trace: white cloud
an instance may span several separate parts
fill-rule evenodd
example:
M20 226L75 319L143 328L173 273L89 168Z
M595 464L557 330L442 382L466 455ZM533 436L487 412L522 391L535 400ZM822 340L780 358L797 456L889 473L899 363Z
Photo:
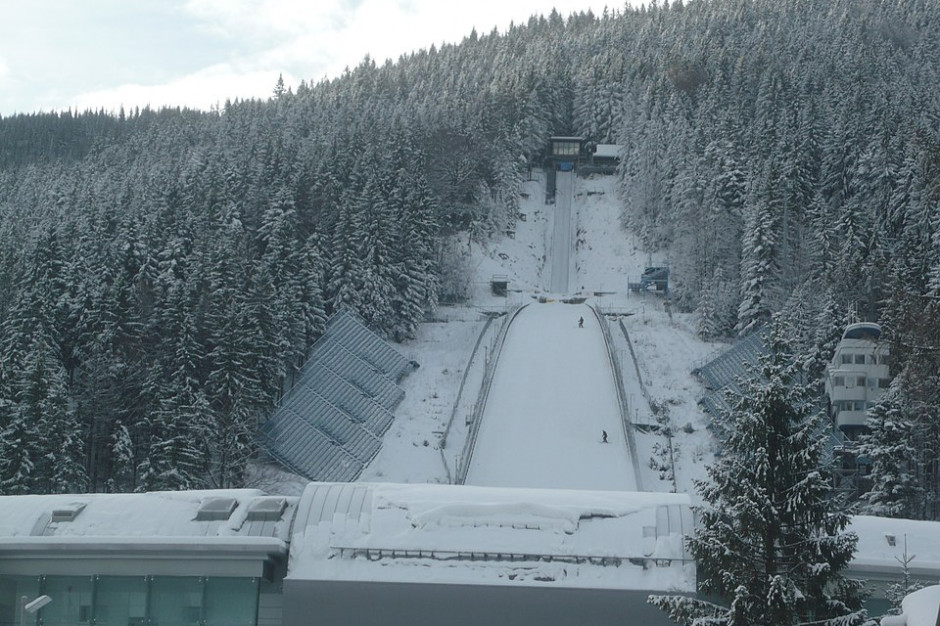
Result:
M123 106L125 110L147 106L158 108L165 106L176 106L208 110L216 106L223 106L226 100L264 98L271 95L278 77L278 70L240 68L231 64L219 64L165 84L155 85L125 84L114 88L89 92L77 96L71 105L78 110L103 108L114 113ZM284 73L285 82L291 84L296 80L291 75Z
M186 10L213 32L237 40L267 41L271 45L255 59L256 64L278 69L315 82L324 76L335 77L347 67L354 68L368 53L379 65L389 58L396 60L402 55L445 42L458 43L475 28L479 34L489 33L494 27L504 32L511 22L524 23L531 15L551 12L541 0L486 0L452 3L433 0L293 0L187 0ZM601 0L556 0L553 4L562 15L590 8L599 15L607 4Z
M157 55L154 42L124 41L122 49L109 49L111 29L123 28L117 21L105 22L86 16L87 44L100 57L109 58L110 76L105 76L91 63L73 64L65 81L49 80L62 74L55 58L70 58L71 52L55 49L57 38L50 38L27 56L44 67L17 70L16 75L45 77L16 89L16 97L0 98L3 108L97 108L181 106L207 108L233 98L267 98L281 73L288 85L296 86L301 79L313 82L340 75L345 68L354 68L368 53L377 63L435 45L460 42L474 28L482 35L494 29L504 32L511 22L524 23L531 15L549 13L553 4L562 15L589 9L600 15L606 3L596 0L556 0L548 5L539 0L481 0L453 3L436 0L207 0L181 0L177 5L160 5L161 27L177 35L166 43L176 55ZM0 56L0 79L14 74ZM124 80L133 75L136 82L106 86L108 80ZM132 10L121 19L134 19ZM130 5L144 10L152 5ZM198 62L208 63L199 70ZM180 56L183 49L192 54Z

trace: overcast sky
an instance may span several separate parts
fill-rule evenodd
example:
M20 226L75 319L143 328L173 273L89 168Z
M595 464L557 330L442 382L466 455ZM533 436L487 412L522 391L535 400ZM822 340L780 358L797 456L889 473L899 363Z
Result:
M599 16L607 5L620 10L625 3L600 0L466 0L0 0L0 116L50 110L101 108L112 111L123 107L177 105L204 109L234 98L269 97L280 73L292 88L303 79L313 83L356 66L368 53L378 62L442 42L457 43L475 28L481 35L496 28L503 33L511 22L524 23L532 14L548 14L553 6L563 15L590 9Z

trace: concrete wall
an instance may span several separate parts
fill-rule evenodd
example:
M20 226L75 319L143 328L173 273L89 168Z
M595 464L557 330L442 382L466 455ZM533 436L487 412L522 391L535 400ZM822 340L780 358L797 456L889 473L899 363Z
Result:
M284 626L336 626L352 624L359 626L410 626L426 624L456 626L581 626L602 625L674 626L661 611L645 602L650 592L585 589L398 583L311 581L285 580L284 585Z

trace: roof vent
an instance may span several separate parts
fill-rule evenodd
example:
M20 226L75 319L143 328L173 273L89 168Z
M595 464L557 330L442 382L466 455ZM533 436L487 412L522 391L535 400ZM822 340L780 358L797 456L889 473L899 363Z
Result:
M203 500L197 513L195 521L221 521L228 520L231 514L238 505L238 501L234 498L226 498L210 498Z
M50 522L52 523L61 522L71 522L77 517L86 506L86 502L74 502L58 506L52 510Z
M286 498L257 498L249 506L247 517L247 521L275 521L280 520L287 505Z

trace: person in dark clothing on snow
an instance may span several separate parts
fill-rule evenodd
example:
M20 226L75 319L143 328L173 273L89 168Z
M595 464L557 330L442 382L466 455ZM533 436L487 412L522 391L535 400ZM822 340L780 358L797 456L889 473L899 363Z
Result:
M602 443L608 443L608 435L606 431L607 430L602 430Z
M579 328L583 328L583 325L584 321L583 317L580 317L578 322L578 326Z

